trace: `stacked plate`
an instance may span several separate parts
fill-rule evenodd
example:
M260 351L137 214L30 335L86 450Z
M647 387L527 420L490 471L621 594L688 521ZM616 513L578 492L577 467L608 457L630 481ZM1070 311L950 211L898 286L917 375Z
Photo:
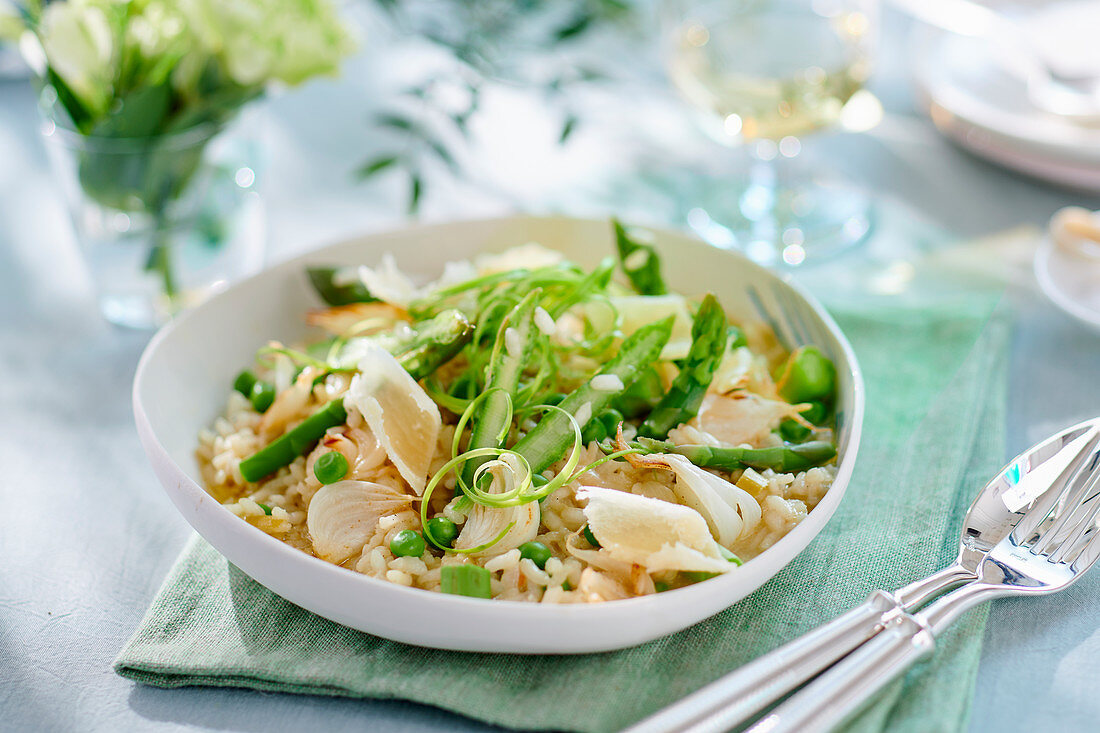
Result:
M1026 79L1028 70L1020 52L1019 38L965 36L922 25L916 32L914 71L918 94L937 127L946 135L978 155L1015 170L1068 187L1100 193L1100 128L1084 126L1037 108L1029 99ZM1025 22L1041 24L1042 14Z

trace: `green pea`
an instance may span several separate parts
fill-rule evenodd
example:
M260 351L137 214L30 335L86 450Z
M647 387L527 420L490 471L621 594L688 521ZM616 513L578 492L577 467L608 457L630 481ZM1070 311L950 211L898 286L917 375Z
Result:
M405 529L397 533L390 542L389 546L392 554L398 557L419 557L426 551L426 546L424 538L418 533L412 530Z
M797 443L805 441L812 433L811 429L793 420L787 419L780 424L779 431L781 436L787 441ZM809 408L800 414L803 418L814 425L820 425L825 422L828 415L829 409L825 404L819 401L812 401Z
M444 517L436 517L428 520L426 525L427 533L435 542L446 547L452 547L459 534L459 530L456 524L452 521Z
M747 339L743 330L736 326L730 325L727 330L728 346L729 349L736 349L747 345Z
M812 401L809 408L801 414L806 420L816 425L820 425L825 422L828 415L829 409L823 402L817 401Z
M559 392L547 394L542 400L542 403L555 406L561 403L565 399L566 395Z
M715 573L702 571L684 571L682 574L685 578L691 582L700 582L717 576L719 574Z
M541 487L547 485L551 480L541 474L537 473L532 475L532 485L535 487Z
M617 434L618 426L624 419L623 413L613 408L605 411L599 416L599 421L603 426L607 433L608 437L613 437Z
M586 524L583 528L582 533L586 540L592 547L596 548L600 548L602 546L591 531L590 527Z
M538 568L544 569L547 561L551 558L551 549L542 543L535 541L524 542L519 547L521 558L531 559Z
M779 425L779 432L782 438L786 441L794 443L800 443L806 440L811 435L812 431L803 425L793 420L787 419Z
M256 411L263 413L267 411L275 400L275 388L271 383L264 381L256 381L251 388L249 398L252 405Z
M234 389L247 398L251 396L252 389L257 380L256 376L250 370L244 370L237 375L233 384Z
M591 420L588 424L582 427L582 442L586 445L594 441L601 442L608 437L608 432L602 423L598 420Z
M345 477L349 467L347 459L338 451L333 450L322 454L314 464L313 472L318 481L325 485L337 482Z
M799 403L813 401L830 401L834 395L836 384L836 369L832 362L818 349L812 346L806 346L798 349L791 354L778 381L780 395L790 403Z
M571 591L572 587L567 578L564 582L563 580L562 586L561 586L564 591Z

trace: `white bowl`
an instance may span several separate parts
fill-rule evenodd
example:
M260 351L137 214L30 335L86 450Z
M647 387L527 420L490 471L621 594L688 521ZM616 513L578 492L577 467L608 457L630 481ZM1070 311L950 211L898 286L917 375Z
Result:
M797 556L822 529L842 499L856 459L864 406L864 388L852 349L833 321L811 297L792 283L734 253L722 251L680 233L657 232L657 242L669 286L690 296L712 291L735 320L766 320L789 347L812 342L836 363L839 377L838 473L830 490L808 517L772 547L733 572L685 588L639 598L589 605L552 605L480 600L413 589L371 578L306 555L238 519L202 489L194 455L198 433L221 413L236 373L252 361L256 349L273 338L291 342L304 334L303 312L320 304L303 274L306 264L373 264L390 251L404 271L429 278L438 274L444 262L533 241L558 250L577 263L591 267L613 250L607 221L520 217L419 227L369 236L323 248L267 270L224 291L156 334L144 353L134 378L133 403L140 439L159 480L184 518L231 563L277 594L321 616L365 632L416 645L466 651L525 653L583 653L625 648L680 630L729 607L763 584Z

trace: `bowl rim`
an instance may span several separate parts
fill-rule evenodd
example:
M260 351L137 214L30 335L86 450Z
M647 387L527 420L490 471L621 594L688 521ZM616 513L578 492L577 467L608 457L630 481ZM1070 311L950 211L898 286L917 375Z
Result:
M202 311L215 306L236 289L324 257L326 251L399 234L426 234L434 230L460 226L479 227L564 222L586 225L606 224L607 218L559 216L517 215L458 219L377 230L344 237L277 262L223 290L159 330L144 349L134 375L131 394L136 426L144 449L155 469L163 465L172 477L171 483L157 472L163 488L179 511L179 503L169 484L197 506L207 503L218 508L209 517L221 530L246 537L254 545L274 554L274 559L304 568L318 575L317 581L328 580L338 583L360 583L381 593L457 608L474 608L489 622L511 616L519 610L531 620L556 617L595 618L649 612L658 613L732 586L747 569L760 567L762 558L776 558L801 541L801 547L759 584L766 583L794 560L824 528L841 502L853 472L861 441L865 403L865 384L853 348L830 314L790 273L767 270L736 251L725 250L726 254L783 282L810 307L820 319L846 358L853 386L848 444L828 492L809 514L778 541L732 573L662 593L598 603L576 604L548 604L473 598L427 591L368 576L307 554L241 520L210 495L169 453L154 431L141 394L149 365L161 346ZM688 239L707 244L691 233L668 228L643 225L658 238ZM187 513L181 512L196 532L206 540L206 533L195 527ZM716 613L735 605L740 599L725 603ZM804 533L811 532L809 539L800 540ZM212 541L208 540L219 553L223 551Z

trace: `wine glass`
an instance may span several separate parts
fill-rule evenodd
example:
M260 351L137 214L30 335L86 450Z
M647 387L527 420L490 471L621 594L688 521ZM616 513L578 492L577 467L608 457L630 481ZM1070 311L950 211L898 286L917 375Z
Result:
M670 80L699 113L704 127L719 143L739 149L745 158L745 185L733 196L728 185L710 186L687 216L689 225L713 244L740 248L751 258L762 263L792 266L840 251L863 240L872 226L868 195L802 160L802 136L847 120L853 129L865 129L881 118L881 105L862 88L869 74L874 44L876 15L873 0L668 0L661 7L665 57Z

